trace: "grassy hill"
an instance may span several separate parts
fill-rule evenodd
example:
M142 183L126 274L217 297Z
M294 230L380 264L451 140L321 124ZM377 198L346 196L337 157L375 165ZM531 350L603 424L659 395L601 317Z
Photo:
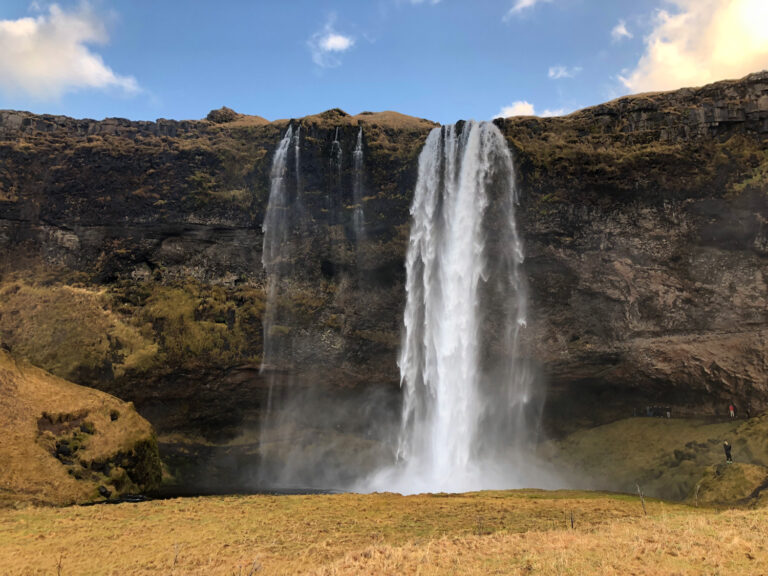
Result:
M61 505L103 500L107 494L114 496L153 488L160 481L161 467L152 428L135 410L133 406L105 393L77 385L21 362L15 361L7 352L0 350L0 461L0 507L28 503Z

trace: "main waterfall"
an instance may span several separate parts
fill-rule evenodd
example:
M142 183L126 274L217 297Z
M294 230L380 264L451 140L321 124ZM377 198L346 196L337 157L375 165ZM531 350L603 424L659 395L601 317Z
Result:
M526 450L536 426L538 411L533 379L521 351L521 331L526 327L527 301L526 286L521 271L523 250L515 219L516 193L512 158L503 135L493 124L469 122L434 129L429 135L419 159L418 179L411 209L412 222L406 262L406 301L399 367L404 395L401 426L395 464L377 473L365 487L371 490L394 490L406 493L429 491L460 491L540 484L524 466Z

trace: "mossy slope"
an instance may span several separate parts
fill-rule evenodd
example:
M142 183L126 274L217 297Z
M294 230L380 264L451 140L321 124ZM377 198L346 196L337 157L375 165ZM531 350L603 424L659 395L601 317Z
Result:
M156 442L151 426L134 410L133 406L109 395L68 382L27 364L15 361L7 352L0 350L0 409L3 415L0 426L0 507L22 503L51 504L59 505L89 502L111 496L153 489L159 483L161 471Z
M542 448L542 453L560 468L570 474L577 485L635 493L638 485L645 494L668 499L695 501L695 486L700 485L698 498L701 503L745 505L755 504L768 469L768 413L746 420L723 420L719 421L681 418L631 418L574 433L559 441L552 441ZM725 468L724 440L731 442L734 464Z

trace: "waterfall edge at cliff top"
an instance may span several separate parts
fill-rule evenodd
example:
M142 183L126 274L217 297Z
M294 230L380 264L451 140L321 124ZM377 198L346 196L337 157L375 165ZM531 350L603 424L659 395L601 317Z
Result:
M411 227L406 262L406 303L403 320L403 338L398 362L403 392L402 422L394 462L363 482L361 491L448 492L527 487L555 487L555 481L535 459L531 451L536 439L544 391L538 388L522 346L528 311L527 286L521 270L524 254L515 216L517 197L512 157L502 133L491 123L468 122L432 130L419 157L418 179L411 209Z

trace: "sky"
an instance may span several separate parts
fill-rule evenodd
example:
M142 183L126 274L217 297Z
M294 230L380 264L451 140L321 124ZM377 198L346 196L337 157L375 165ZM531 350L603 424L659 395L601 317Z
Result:
M768 68L768 0L217 0L57 0L0 0L0 108L91 118L120 117L138 120L203 118L212 109L224 106L270 119L294 118L338 107L350 113L391 110L444 123L465 119L487 120L501 115L561 115L627 94L695 86Z

